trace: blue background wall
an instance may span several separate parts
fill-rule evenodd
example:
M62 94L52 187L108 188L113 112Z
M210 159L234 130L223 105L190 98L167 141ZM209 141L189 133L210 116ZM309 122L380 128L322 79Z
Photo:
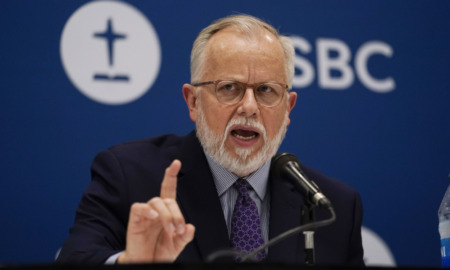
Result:
M168 133L186 134L195 127L190 120L181 93L182 84L190 81L189 56L192 43L198 32L215 19L238 12L251 14L267 20L285 34L303 37L311 46L310 54L297 51L297 57L307 60L315 70L315 77L307 86L293 89L299 93L299 100L291 116L292 123L281 149L297 155L302 162L346 182L361 192L365 208L364 225L380 235L391 249L398 265L439 266L440 262L437 210L450 178L450 1L236 1L128 1L146 16L156 30L161 47L162 59L158 76L148 92L134 102L115 106L98 103L81 94L68 78L61 61L60 42L63 29L70 16L88 1L50 1L0 0L0 151L0 264L49 262L66 237L83 190L90 181L89 168L94 154L108 146L133 139ZM343 89L325 89L318 84L317 40L326 38L340 40L350 49L352 57L349 64L355 75L353 82ZM380 41L392 47L393 56L375 55L370 58L367 67L372 76L379 79L391 77L395 82L395 89L383 94L370 90L356 75L354 57L363 44L369 41ZM339 78L339 72L333 71L333 76ZM299 67L297 76L303 75Z

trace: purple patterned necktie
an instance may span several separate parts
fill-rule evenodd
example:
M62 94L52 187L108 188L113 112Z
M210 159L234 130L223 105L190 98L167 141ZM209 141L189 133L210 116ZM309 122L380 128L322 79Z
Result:
M231 223L231 241L232 245L236 250L248 253L252 251L264 243L262 236L260 218L256 204L249 195L248 189L251 188L246 180L239 178L234 184L239 193L235 206ZM263 260L265 257L265 252L261 251L256 256L257 260Z

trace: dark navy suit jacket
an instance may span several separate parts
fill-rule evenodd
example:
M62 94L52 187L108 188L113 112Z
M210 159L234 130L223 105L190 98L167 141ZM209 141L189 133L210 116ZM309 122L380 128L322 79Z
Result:
M151 197L159 196L160 186L165 170L174 159L178 159L183 163L178 177L177 200L187 222L193 224L196 228L194 240L190 242L176 260L180 262L202 262L211 252L230 247L230 242L222 209L208 164L202 148L194 132L185 136L169 135L134 141L118 145L99 153L93 162L91 171L92 181L85 191L77 210L74 224L70 230L70 234L62 248L56 263L78 263L101 264L112 255L125 249L126 230L130 207L135 202L147 202ZM343 183L325 176L307 167L302 167L305 173L316 182L334 206L337 219L332 225L317 229L315 236L315 249L316 263L320 265L364 265L361 238L362 206L358 193ZM287 230L301 225L301 207L304 199L290 184L279 179L269 179L270 197L269 239ZM303 234L298 234L269 248L267 262L304 263L304 241ZM317 220L328 218L330 214L319 211L315 214Z

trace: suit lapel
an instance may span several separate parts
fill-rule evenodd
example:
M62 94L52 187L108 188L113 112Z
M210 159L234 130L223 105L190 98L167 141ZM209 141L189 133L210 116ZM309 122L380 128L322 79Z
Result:
M269 230L269 240L288 230L301 225L301 211L302 199L299 193L297 193L292 185L280 179L275 179L271 178L269 183L270 191L270 207ZM269 248L267 262L285 262L298 263L303 262L304 255L302 251L302 247L303 235L294 235Z
M182 167L179 175L177 196L183 213L187 222L192 223L196 228L194 243L197 247L199 251L201 259L204 259L213 252L221 249L230 248L230 244L228 232L217 192L210 169L203 151L195 133L191 133L186 137L186 141L183 146L181 157Z

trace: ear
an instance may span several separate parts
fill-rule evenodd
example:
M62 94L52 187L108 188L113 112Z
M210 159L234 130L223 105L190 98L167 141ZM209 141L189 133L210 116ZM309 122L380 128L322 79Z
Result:
M189 84L184 84L182 89L183 95L184 98L188 108L190 117L193 122L196 122L197 116L197 103L196 88L193 86Z
M297 93L295 92L290 92L288 93L289 97L287 106L288 114L290 114L290 113L294 107L296 103L297 97ZM288 118L288 126L290 123L290 118Z

